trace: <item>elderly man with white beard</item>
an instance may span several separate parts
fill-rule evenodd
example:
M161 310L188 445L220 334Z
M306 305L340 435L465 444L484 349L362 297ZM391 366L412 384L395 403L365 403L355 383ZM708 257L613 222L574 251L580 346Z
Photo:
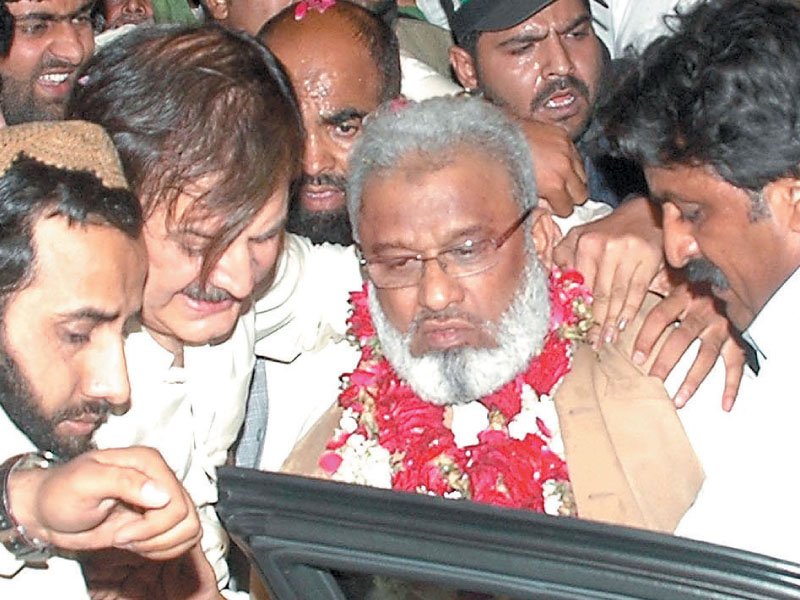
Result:
M549 214L535 208L537 195L528 147L523 137L495 107L480 99L457 98L386 106L367 125L351 159L347 203L366 281L364 291L353 294L352 335L360 344L361 358L337 402L295 448L283 470L390 488L481 501L671 532L693 500L703 475L661 382L634 365L622 343L599 350L574 342L590 321L587 296L578 273L550 272L550 251L560 234Z

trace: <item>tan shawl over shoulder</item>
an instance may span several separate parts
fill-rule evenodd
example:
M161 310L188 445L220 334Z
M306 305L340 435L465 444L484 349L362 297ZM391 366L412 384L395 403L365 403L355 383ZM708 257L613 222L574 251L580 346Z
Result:
M630 326L619 342L595 352L588 345L577 345L572 369L557 392L556 403L566 450L567 462L580 517L635 527L671 532L693 501L703 481L703 472L661 381L646 374L630 360L630 349L641 319ZM283 472L319 477L326 476L316 464L339 421L340 410L335 406L326 412L312 429L298 444L282 467Z

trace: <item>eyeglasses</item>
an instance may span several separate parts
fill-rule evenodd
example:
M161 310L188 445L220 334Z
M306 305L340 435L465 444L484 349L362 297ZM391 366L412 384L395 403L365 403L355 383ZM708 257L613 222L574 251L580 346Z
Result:
M398 256L365 258L359 245L360 263L375 286L384 289L393 289L417 286L421 280L425 263L434 260L438 263L441 269L450 277L459 278L477 274L486 271L498 263L498 251L514 234L531 213L533 206L525 211L508 229L497 238L491 238L480 240L469 240L438 252L432 256L426 257L421 254L406 256Z

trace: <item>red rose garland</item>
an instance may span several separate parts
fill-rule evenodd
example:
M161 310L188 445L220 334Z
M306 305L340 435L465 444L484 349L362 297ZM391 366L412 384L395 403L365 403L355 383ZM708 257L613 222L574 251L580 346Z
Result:
M488 426L477 434L478 443L459 447L453 432L445 423L447 408L424 402L401 380L381 353L368 307L367 288L351 294L352 314L348 321L350 331L361 348L362 356L355 371L345 376L346 384L338 399L346 417L320 460L321 467L335 479L450 497L469 498L477 501L560 514L576 514L569 487L569 477L564 459L550 447L554 440L554 432L537 415L534 428L521 437L509 434L509 425L523 410L523 401L539 403L539 397L549 395L570 368L572 340L581 338L591 324L590 309L591 297L579 272L554 270L550 276L551 324L543 349L530 363L529 368L493 394L478 401L488 412Z

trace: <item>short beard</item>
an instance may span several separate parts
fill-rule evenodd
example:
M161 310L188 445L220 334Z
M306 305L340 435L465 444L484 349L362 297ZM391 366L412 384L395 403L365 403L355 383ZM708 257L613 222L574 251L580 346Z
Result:
M69 63L52 57L43 61L32 74L30 80L25 81L6 76L2 78L2 88L0 92L0 104L7 126L36 121L62 120L65 115L67 96L60 100L49 101L35 97L34 86L36 80L45 69L60 67L75 68Z
M4 336L4 331L0 330L0 405L19 430L25 434L38 449L51 452L62 459L67 460L95 448L91 435L84 437L63 437L56 434L55 429L58 424L65 420L88 414L100 415L100 422L104 421L110 411L110 405L105 401L86 400L79 406L70 407L49 418L42 414L40 407L42 402L12 356L7 351Z
M346 205L332 211L319 212L306 210L301 204L297 198L290 203L287 225L287 231L307 237L315 244L330 243L340 244L345 246L353 244L352 230L347 212Z
M485 324L494 331L497 348L476 348L465 346L427 353L420 357L413 356L410 351L415 324L408 333L402 334L391 324L380 306L374 286L369 282L369 301L372 318L384 355L401 378L425 401L438 405L464 404L493 393L526 369L532 358L540 352L549 328L550 310L547 277L532 248L527 250L528 260L519 285L509 307L495 324Z

